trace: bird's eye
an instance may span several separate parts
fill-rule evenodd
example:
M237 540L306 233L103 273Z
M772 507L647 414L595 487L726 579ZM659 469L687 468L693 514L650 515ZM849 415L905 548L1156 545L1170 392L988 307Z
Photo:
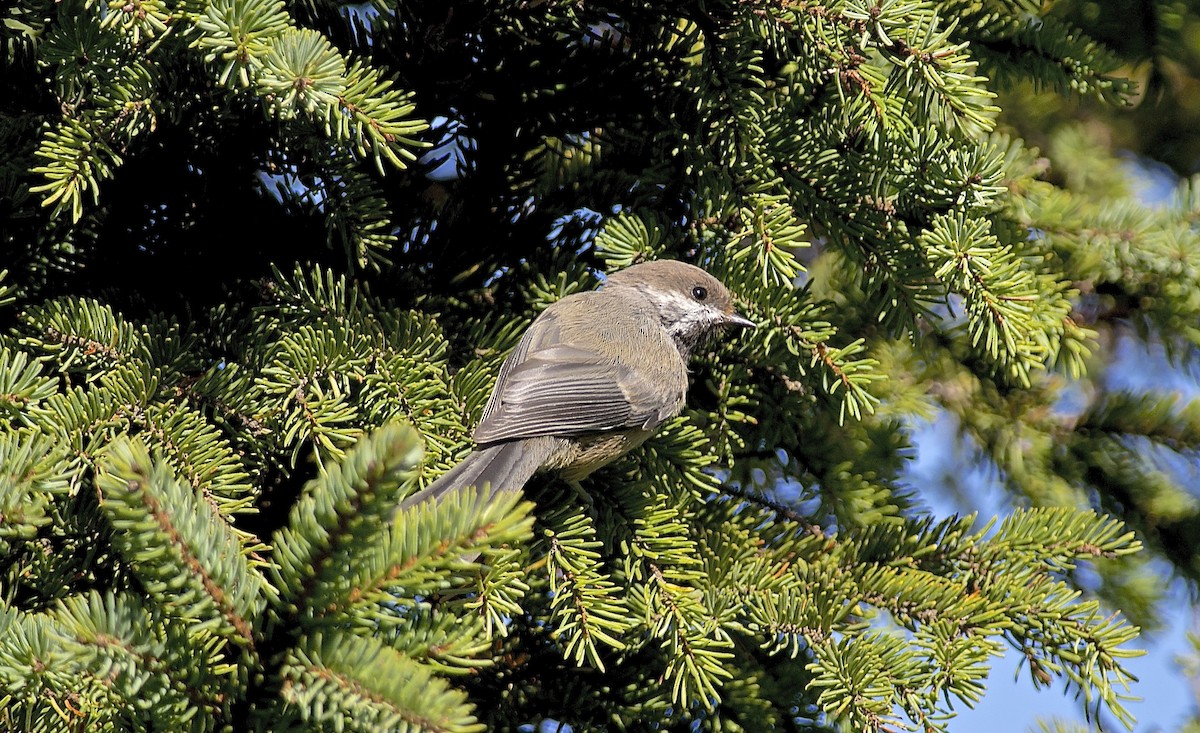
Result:
M692 289L692 294L695 299L699 301L703 301L707 298L708 294L707 289L701 286L697 286Z

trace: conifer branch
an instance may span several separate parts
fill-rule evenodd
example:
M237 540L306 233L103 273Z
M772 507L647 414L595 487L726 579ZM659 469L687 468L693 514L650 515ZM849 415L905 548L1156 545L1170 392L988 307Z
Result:
M146 449L138 443L124 441L113 444L100 459L97 487L101 494L101 506L117 531L117 544L158 602L172 609L181 617L199 622L202 628L215 625L218 632L235 643L252 649L255 642L254 628L265 606L267 587L262 578L248 566L232 530L218 514L181 487L159 462L152 462Z

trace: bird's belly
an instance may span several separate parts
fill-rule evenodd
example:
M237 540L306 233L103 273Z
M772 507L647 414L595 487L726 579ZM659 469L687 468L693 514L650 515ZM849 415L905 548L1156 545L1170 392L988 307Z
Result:
M561 446L546 464L545 468L558 469L561 476L568 481L577 481L642 444L653 432L648 430L632 430L627 432L597 434L593 436L585 436L563 441Z

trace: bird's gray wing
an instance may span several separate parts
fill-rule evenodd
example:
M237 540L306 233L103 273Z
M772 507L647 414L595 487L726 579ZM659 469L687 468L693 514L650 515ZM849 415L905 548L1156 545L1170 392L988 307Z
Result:
M538 333L522 343L507 360L473 439L481 445L502 441L550 435L567 436L592 433L621 428L649 429L674 413L678 403L662 394L663 389L641 376L633 369L587 349L557 342L557 329L550 323L551 333Z

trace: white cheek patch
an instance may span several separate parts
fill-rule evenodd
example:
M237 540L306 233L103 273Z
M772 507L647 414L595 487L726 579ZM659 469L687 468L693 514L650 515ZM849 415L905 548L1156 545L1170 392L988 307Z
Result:
M652 300L659 311L663 324L674 340L693 345L712 332L715 325L724 321L724 314L713 306L699 302L680 292L645 291L648 297Z
M682 337L690 341L694 341L702 337L712 330L714 325L722 320L723 316L718 310L708 306L701 306L693 301L690 308L680 311L678 320L668 328L673 337Z

